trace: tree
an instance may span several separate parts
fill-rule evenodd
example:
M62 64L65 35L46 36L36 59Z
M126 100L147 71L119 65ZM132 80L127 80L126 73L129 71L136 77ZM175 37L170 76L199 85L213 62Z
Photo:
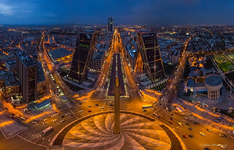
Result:
M189 61L187 59L187 63L185 67L183 77L186 79L187 78L189 73L190 73Z
M203 77L201 76L203 76L203 72L201 71L199 71L199 76Z

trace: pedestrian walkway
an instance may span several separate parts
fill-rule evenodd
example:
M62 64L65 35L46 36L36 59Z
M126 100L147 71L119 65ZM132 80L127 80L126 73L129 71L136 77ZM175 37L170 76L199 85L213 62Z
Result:
M6 110L2 110L0 107L0 128L2 133L6 139L13 137L19 133L27 129L27 128L19 124L10 118L7 117L4 111Z

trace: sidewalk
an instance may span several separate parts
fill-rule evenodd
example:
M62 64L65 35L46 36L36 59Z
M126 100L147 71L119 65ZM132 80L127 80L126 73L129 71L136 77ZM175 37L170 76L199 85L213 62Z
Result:
M5 115L4 109L3 111L0 107L0 128L2 133L6 139L8 139L15 136L16 135L21 132L27 129L27 127L25 127L19 124L13 120L9 118L6 116Z

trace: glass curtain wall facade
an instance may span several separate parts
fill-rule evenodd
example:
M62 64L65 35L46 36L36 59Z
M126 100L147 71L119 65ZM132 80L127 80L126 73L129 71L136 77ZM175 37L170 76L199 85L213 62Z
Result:
M165 74L163 64L161 58L160 51L157 39L157 35L153 32L138 32L137 34L140 47L140 52L142 56L143 64L143 71L147 73L152 82L156 82L161 79L165 77Z
M94 46L97 36L97 32L89 31L86 31L78 33L77 39L75 52L74 52L70 70L68 76L69 79L76 82L81 83L82 83L84 79L86 79L88 68L92 58L94 50Z

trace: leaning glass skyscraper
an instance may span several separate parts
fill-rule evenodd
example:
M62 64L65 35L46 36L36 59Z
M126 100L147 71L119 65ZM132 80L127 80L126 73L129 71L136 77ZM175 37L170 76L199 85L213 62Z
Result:
M76 46L72 61L70 70L68 76L69 79L76 82L81 83L83 82L87 75L89 65L91 61L94 50L94 46L96 41L97 36L97 32L95 32L92 30L86 30L82 32L78 32Z
M147 31L141 31L137 33L138 40L140 51L142 57L143 63L143 69L148 75L152 82L156 82L164 77L165 77L164 67L163 66L161 58L160 51L157 39L157 37L156 33Z

